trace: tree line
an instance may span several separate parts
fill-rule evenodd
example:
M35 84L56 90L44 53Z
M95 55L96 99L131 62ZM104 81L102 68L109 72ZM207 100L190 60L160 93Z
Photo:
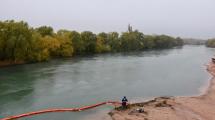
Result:
M164 35L145 35L137 30L132 30L130 25L127 32L123 32L120 34L117 32L111 32L107 33L103 32L96 34L90 31L76 32L78 31L71 31L63 29L56 32L54 32L53 28L49 26L43 26L36 28L30 27L26 22L20 21L8 20L6 21L0 21L0 61L12 61L16 63L20 61L27 62L35 62L46 61L53 57L70 57L75 55L92 54L110 52L116 52L139 51L149 49L166 48L170 48L175 46L179 46L183 45L183 41L180 37L175 38L170 36Z
M215 48L215 38L211 39L210 39L206 41L206 46L209 47Z

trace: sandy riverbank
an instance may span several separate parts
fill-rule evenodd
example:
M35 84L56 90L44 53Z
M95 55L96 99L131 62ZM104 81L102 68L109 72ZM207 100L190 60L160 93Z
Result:
M141 103L132 104L128 110L121 111L115 110L113 110L110 114L113 120L215 120L215 64L211 63L207 66L207 68L208 72L213 76L210 82L210 84L208 88L203 95L191 97L164 97L156 98L147 102ZM140 109L143 108L145 112L140 112L136 109Z

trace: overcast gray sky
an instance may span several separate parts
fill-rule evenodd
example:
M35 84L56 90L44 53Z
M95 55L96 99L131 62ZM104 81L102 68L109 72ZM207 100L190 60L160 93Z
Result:
M89 30L97 33L102 31L106 32L115 31L121 32L127 30L128 22L135 28L146 34L166 34L176 36L186 37L203 38L208 38L215 37L215 0L0 0L0 20L5 20L9 19L22 20L27 21L30 25L35 27L43 25L50 25L56 30L61 28L80 31Z

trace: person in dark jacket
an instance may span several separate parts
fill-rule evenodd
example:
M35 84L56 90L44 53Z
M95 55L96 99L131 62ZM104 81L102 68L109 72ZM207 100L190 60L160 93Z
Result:
M128 101L125 95L122 100L122 106L125 110L127 107L127 103Z

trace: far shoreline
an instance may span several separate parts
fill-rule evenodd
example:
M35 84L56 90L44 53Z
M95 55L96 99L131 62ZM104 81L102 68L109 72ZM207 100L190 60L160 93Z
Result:
M28 64L32 64L27 62L21 61L16 62L8 61L0 61L0 68L8 67L13 66L21 65Z
M75 55L66 57L62 57L56 56L44 61L28 62L30 61L18 61L6 60L0 61L0 68L9 67L20 65L30 64L41 63L48 62L52 60L59 59L73 58L80 57L85 57L97 55L112 54L121 54L135 52L143 52L147 51L162 50L166 50L178 48L183 48L185 45L181 46L176 46L169 48L156 48L141 50L131 51L111 52L97 53L79 54ZM192 44L191 46L193 46Z

